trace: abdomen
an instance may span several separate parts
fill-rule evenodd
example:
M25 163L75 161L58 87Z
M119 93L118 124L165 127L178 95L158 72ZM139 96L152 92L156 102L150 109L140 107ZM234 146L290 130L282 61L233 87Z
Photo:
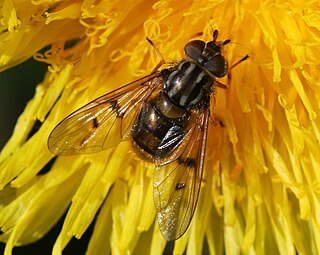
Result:
M158 96L152 99L145 104L140 111L137 117L131 134L135 145L138 149L143 154L149 159L153 159L161 142L165 137L169 130L176 129L182 130L186 128L189 114L185 109L176 106L172 104L166 95L160 93ZM166 154L170 152L172 148L169 147L164 151L162 151L163 157L167 156Z

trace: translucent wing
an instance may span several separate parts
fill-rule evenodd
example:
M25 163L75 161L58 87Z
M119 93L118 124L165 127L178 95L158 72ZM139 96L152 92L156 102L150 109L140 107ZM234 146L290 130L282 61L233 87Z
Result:
M77 110L64 119L54 128L49 137L48 142L48 147L51 152L57 155L72 155L86 153L94 153L114 146L127 137L138 110L141 108L142 103L146 101L152 92L161 87L163 80L160 72L155 72L150 75L135 81L96 99Z
M195 121L190 120L190 125L187 131L183 134L181 130L176 133L172 132L161 143L159 147L166 148L164 147L173 148L169 156L165 159L156 156L156 163L157 167L154 176L154 199L157 212L158 221L161 232L165 239L169 241L177 239L183 235L187 229L192 219L196 206L200 188L203 170L208 124L209 114L209 108L194 113L192 117ZM161 155L161 149L158 154Z

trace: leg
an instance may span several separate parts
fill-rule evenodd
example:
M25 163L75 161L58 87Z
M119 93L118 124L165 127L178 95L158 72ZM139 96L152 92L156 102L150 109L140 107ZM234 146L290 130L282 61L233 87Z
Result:
M231 78L231 70L241 63L242 62L249 58L248 54L247 56L246 54L245 56L230 66L229 71L227 75L228 81L228 85L226 85L216 80L215 83L215 85L223 89L228 89L229 87L230 82Z
M228 89L229 87L229 86L222 83L216 80L214 83L215 85L223 89Z
M215 127L219 126L218 125L222 128L226 127L225 126L224 122L223 122L222 118L219 117L215 115L211 115L213 116L210 116L210 124L214 126Z
M230 66L232 67L229 68L228 77L228 84L232 83L231 82L231 70L237 66L242 62L248 59L249 57L250 56L246 55L245 56Z
M159 69L160 67L161 66L166 63L163 56L162 55L159 50L149 38L147 37L146 39L151 45L154 49L160 60L160 61L154 69L153 72Z
M246 55L245 56L230 66L232 67L229 68L229 72L238 65L242 62L248 59L249 57L250 56Z

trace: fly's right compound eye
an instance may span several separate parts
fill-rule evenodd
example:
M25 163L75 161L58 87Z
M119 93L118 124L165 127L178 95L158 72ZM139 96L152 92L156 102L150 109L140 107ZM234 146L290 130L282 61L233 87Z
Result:
M228 63L225 58L221 55L216 55L218 56L215 56L211 59L206 62L204 66L204 68L214 75L215 76L220 78L226 75L228 71Z

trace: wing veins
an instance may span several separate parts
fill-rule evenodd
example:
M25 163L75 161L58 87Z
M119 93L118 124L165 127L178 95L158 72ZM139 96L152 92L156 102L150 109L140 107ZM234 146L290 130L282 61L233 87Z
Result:
M203 163L205 151L205 145L207 133L208 121L210 114L209 107L198 110L199 116L193 115L195 121L190 121L191 125L186 133L184 140L181 144L182 148L177 147L168 157L170 161L163 159L158 166L155 183L159 183L155 192L155 199L158 216L158 220L162 234L169 241L175 240L181 236L187 229L193 217L197 202L201 184L201 180L203 169ZM168 174L161 174L161 171L166 171ZM166 178L157 180L162 176ZM179 184L184 184L180 189ZM167 164L160 164L165 161ZM173 168L172 164L176 165Z
M124 139L123 131L129 130L128 124L131 124L135 115L128 114L133 110L141 103L148 99L149 96L163 84L163 78L160 71L156 71L148 76L139 79L106 94L88 103L72 113L60 122L51 133L48 140L48 147L50 151L57 155L72 155L97 152L114 146ZM115 130L115 122L120 117L120 126L119 130ZM119 136L116 132L120 132Z

